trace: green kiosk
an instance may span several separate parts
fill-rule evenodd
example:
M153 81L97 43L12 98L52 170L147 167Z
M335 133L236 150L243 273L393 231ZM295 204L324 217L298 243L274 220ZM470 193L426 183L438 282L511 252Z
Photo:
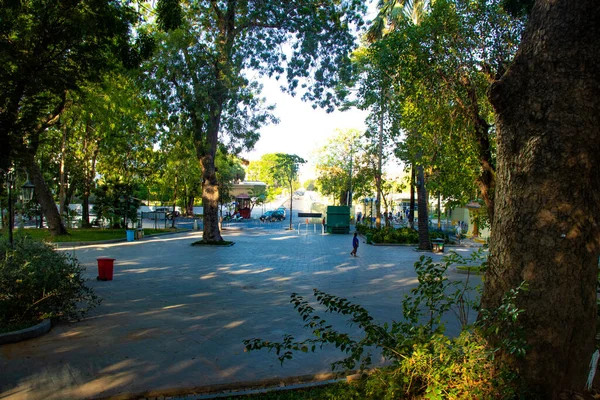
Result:
M350 207L346 206L328 206L327 209L326 228L328 233L339 234L348 234L350 230Z

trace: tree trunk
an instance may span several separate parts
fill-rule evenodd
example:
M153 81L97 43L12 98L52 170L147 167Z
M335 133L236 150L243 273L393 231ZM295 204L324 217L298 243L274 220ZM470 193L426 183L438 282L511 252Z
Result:
M417 167L418 171L418 180L417 184L418 196L418 226L419 246L419 250L431 250L432 248L429 236L428 225L429 221L428 216L428 194L425 186L424 171L424 167L420 165Z
M376 188L377 192L376 196L377 200L376 207L376 228L381 230L381 211L382 177L383 148L384 114L384 104L385 92L383 89L381 99L381 113L379 122L378 153L378 163L376 175Z
M482 117L476 88L474 82L466 75L462 82L464 88L470 101L469 102L468 110L473 122L473 132L478 146L479 160L481 168L481 173L477 180L477 184L487 209L488 215L492 222L494 214L494 207L495 169L492 152L492 145L490 139L490 126L486 120Z
M174 192L173 197L172 216L172 224L171 228L175 229L175 223L176 219L175 214L176 210L177 190L177 173L174 178Z
M437 204L438 209L437 212L437 226L438 230L441 230L442 226L441 225L441 193L438 192L437 201L438 199Z
M414 220L415 198L415 187L416 173L414 165L411 168L410 192L410 208L407 217L409 226L414 229Z
M529 282L529 290L518 297L518 307L524 310L517 321L525 330L528 347L526 358L512 360L527 383L539 391L542 398L557 398L561 390L583 388L586 381L591 356L595 349L597 272L600 249L600 71L600 8L596 0L556 0L536 2L519 50L513 64L501 80L493 85L490 96L497 115L498 168L495 200L496 206L492 233L489 265L482 300L482 307L493 309L499 305L503 294L523 281Z
M194 197L192 193L190 193L187 199L186 208L186 214L189 216L193 216L194 214Z
M82 228L90 228L91 226L89 219L89 191L86 187L82 196Z
M60 158L59 179L59 214L62 216L66 215L66 174L66 153L67 131L67 124L64 124L62 131L61 154Z
M35 160L33 155L29 154L23 157L24 165L28 172L31 180L35 187L36 195L41 207L42 214L45 215L49 230L52 236L68 233L64 225L57 208L50 190L44 180L40 169Z
M214 162L214 158L210 154L202 157L201 161L203 172L203 185L202 189L203 211L204 216L203 225L203 241L210 242L219 241L223 241L219 228L219 217L218 213L219 205L219 193L217 180Z
M96 167L96 162L99 151L99 144L100 140L96 140L92 137L93 133L89 116L87 117L86 124L86 133L84 138L83 149L84 154L91 153L89 162L84 163L84 169L83 174L84 178L82 200L82 228L91 228L89 216L89 197L90 197L96 172L95 165Z

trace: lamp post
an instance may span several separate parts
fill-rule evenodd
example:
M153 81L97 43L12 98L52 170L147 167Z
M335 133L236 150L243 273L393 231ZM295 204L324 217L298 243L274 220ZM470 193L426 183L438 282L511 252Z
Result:
M8 195L8 233L9 241L11 248L14 247L13 233L14 223L14 210L12 204L12 188L15 182L15 178L16 170L12 168L7 169L9 170L2 170L5 174L5 179ZM27 178L27 182L22 186L22 197L24 202L28 202L32 199L35 187Z

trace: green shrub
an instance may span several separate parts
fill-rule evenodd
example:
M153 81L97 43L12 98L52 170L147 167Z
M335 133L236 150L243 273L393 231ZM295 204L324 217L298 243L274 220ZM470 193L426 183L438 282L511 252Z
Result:
M364 234L369 232L373 234L373 240L375 243L406 244L418 244L418 231L409 227L402 227L396 229L392 227L384 227L379 230L375 228L371 229L362 227Z
M440 263L434 263L430 257L422 256L415 266L419 283L402 302L402 319L382 324L377 323L366 309L343 298L314 289L314 296L327 313L336 313L347 317L350 325L359 326L362 334L357 338L337 330L323 318L309 302L295 292L291 296L291 303L305 322L305 327L312 332L312 338L297 340L287 333L280 342L249 339L244 341L247 351L267 349L276 353L280 362L293 358L295 352L312 352L330 343L343 352L344 358L332 364L332 369L350 370L357 367L363 370L372 364L371 354L374 348L392 365L377 370L359 384L363 398L382 399L407 399L422 398L437 399L514 398L523 393L519 376L496 354L499 350L520 356L525 355L526 345L523 332L516 323L522 311L514 304L519 293L527 287L523 284L507 293L498 309L491 311L481 310L480 321L475 325L469 325L469 312L478 306L478 301L468 298L473 289L468 281L449 281L446 274L449 267L457 263L472 264L479 261L485 265L483 250L478 251L466 258L452 252ZM445 328L441 317L449 312L454 312L463 327L460 336L453 338L444 335ZM493 337L494 346L488 342L488 337Z
M364 235L365 234L371 231L371 230L367 224L361 223L357 223L355 226L356 231L359 233Z
M87 287L82 276L83 268L75 258L69 255L55 251L47 244L24 237L16 237L13 249L7 241L0 241L0 316L0 325L17 325L25 321L35 322L47 318L81 319L89 309L98 305L100 301L91 288Z

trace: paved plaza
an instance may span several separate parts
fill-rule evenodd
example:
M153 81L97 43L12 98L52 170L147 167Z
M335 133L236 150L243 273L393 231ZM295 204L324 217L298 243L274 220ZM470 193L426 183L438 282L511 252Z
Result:
M254 228L223 231L224 239L236 241L233 247L191 247L191 243L201 238L200 231L146 238L141 241L94 245L60 249L74 254L87 269L89 284L104 301L83 321L58 324L47 334L39 338L14 344L0 346L0 400L101 398L120 395L131 396L153 393L191 393L199 387L326 373L331 372L330 363L342 357L340 352L328 348L316 353L300 354L281 366L275 355L266 351L245 352L242 340L257 337L275 341L287 332L304 339L310 335L289 301L292 291L312 299L312 288L346 297L369 310L375 319L382 322L400 318L402 296L417 284L413 264L422 255L405 246L377 247L361 243L357 257L350 257L352 235L299 235L294 231ZM114 281L95 281L97 273L96 258L104 256L115 258ZM355 328L344 324L341 318L327 315L342 328L353 334ZM463 275L450 272L450 279L464 279ZM438 260L440 255L427 254ZM470 249L458 248L465 253Z

